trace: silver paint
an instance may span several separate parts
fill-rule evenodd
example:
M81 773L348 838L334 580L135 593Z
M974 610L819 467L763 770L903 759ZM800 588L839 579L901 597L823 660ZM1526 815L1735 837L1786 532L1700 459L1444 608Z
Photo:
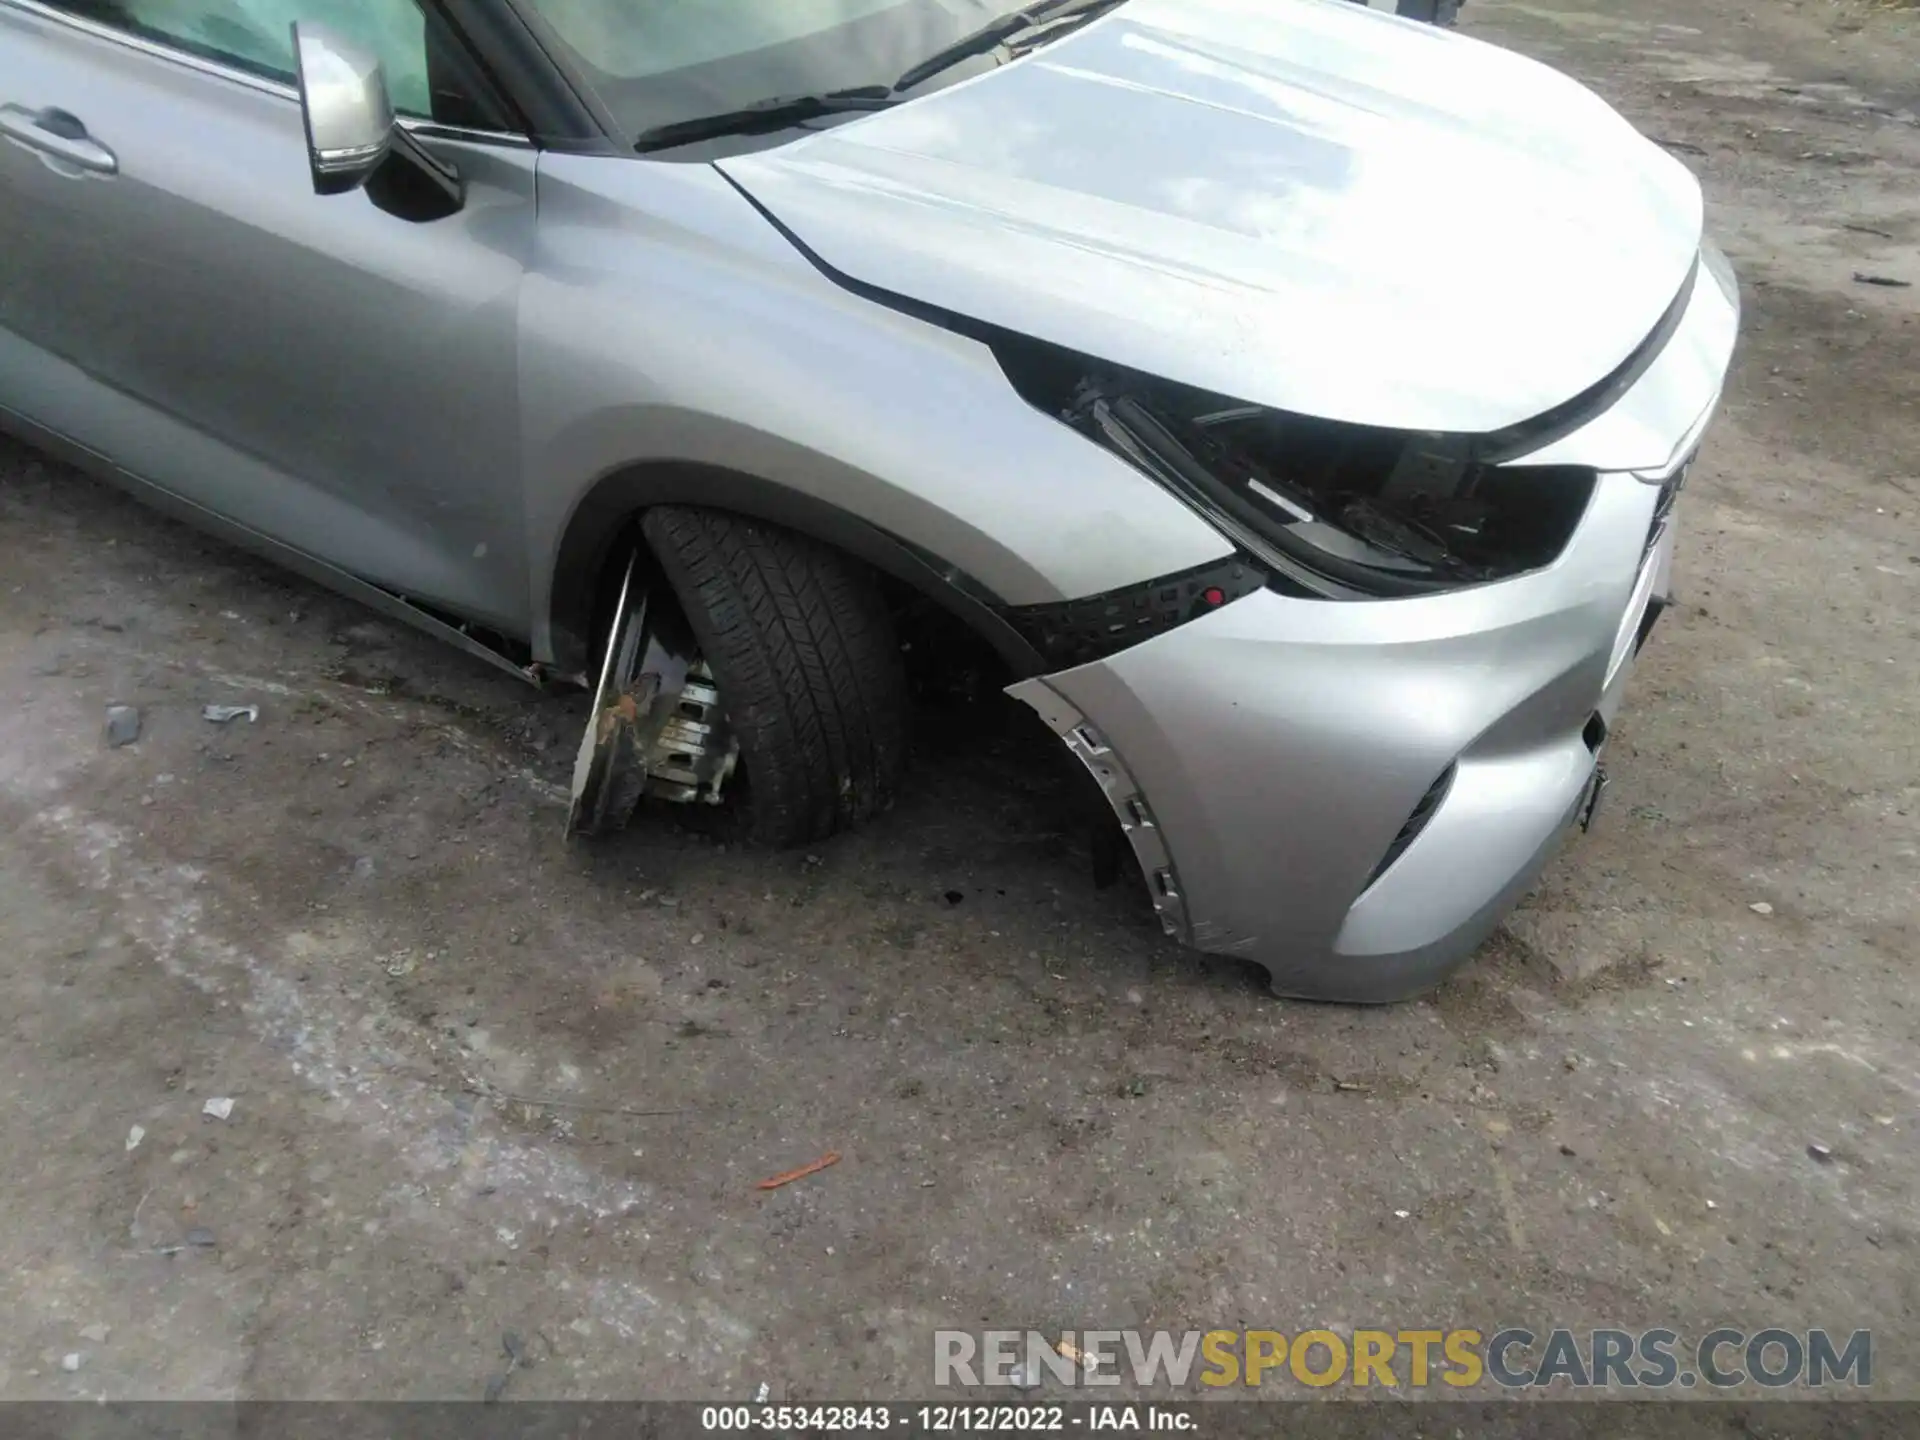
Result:
M1487 432L1550 410L1618 366L1666 312L1693 263L1702 227L1701 193L1689 172L1589 91L1535 61L1449 32L1325 0L1137 0L1027 57L897 109L862 117L777 149L717 162L828 262L870 284L1226 396L1332 419L1411 429Z
M465 187L457 214L412 224L360 194L315 195L295 90L17 0L0 3L0 421L63 447L187 514L397 613L425 604L523 643L537 666L559 654L553 604L569 524L634 475L743 476L893 535L1011 605L1085 597L1226 557L1222 536L1139 471L1019 400L987 345L861 295L826 271L1247 402L1382 426L1479 432L1559 406L1615 369L1669 307L1701 246L1701 194L1686 171L1572 81L1503 51L1336 0L1140 0L1036 53L902 105L709 165L537 150L523 139L401 122ZM1262 591L1107 659L1016 687L1100 774L1173 929L1205 949L1257 959L1288 993L1381 1000L1429 985L1487 932L1557 844L1596 764L1582 732L1621 704L1641 612L1671 584L1672 525L1647 549L1658 481L1697 446L1723 381L1738 321L1737 287L1710 246L1677 333L1626 395L1528 460L1605 470L1570 546L1551 567L1500 583L1417 599L1328 603ZM1434 778L1457 763L1456 779L1422 835L1370 886L1377 860ZM67 110L114 166L80 165L19 133Z
M1261 963L1281 993L1352 1000L1391 1000L1427 988L1467 956L1538 873L1571 820L1597 760L1582 736L1594 714L1612 717L1631 671L1631 656L1615 653L1669 573L1672 530L1642 559L1657 492L1631 474L1603 475L1585 519L1561 559L1544 571L1448 595L1333 605L1260 591L1107 660L1012 687L1042 714L1061 701L1090 716L1153 810L1165 847L1177 861L1194 945ZM1366 879L1426 789L1452 763L1456 778L1425 830L1370 888Z
M326 184L358 185L388 156L396 120L377 56L319 26L295 23L292 30L310 162L317 190Z

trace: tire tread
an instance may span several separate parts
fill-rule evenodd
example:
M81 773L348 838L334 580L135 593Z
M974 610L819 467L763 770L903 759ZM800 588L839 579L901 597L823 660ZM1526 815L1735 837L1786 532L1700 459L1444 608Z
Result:
M718 685L729 721L739 739L749 780L751 839L774 846L804 844L860 823L889 802L904 756L904 686L890 616L872 576L850 559L803 536L723 511L677 505L652 508L642 517L642 531L689 619Z

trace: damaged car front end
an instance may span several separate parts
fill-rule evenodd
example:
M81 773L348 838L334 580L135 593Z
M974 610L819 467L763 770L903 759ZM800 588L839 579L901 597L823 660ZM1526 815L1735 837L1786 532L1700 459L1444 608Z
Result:
M1201 950L1258 962L1283 995L1382 1002L1425 990L1471 953L1600 798L1606 742L1635 656L1670 594L1674 500L1719 397L1738 328L1738 285L1704 232L1698 183L1591 93L1540 65L1437 29L1316 0L1128 0L1031 53L916 100L784 142L724 145L712 168L820 281L924 362L872 383L923 431L873 418L898 440L843 499L993 615L1017 671L1009 692L1034 710L1093 779L1134 855L1166 932Z
M674 6L483 0L436 15L449 32L446 73L394 72L371 39L295 24L270 82L254 69L41 5L0 5L0 75L32 101L0 159L0 199L21 264L0 269L0 422L201 523L530 680L597 687L576 771L571 830L599 834L663 800L757 846L809 846L885 810L904 762L909 706L899 615L938 611L966 629L1096 784L1170 934L1265 967L1283 994L1382 1001L1429 986L1473 950L1601 791L1601 760L1635 656L1669 594L1678 494L1723 385L1739 319L1734 277L1705 235L1701 187L1681 164L1564 74L1407 13L1456 7L1317 0L721 0ZM85 242L125 227L137 196L153 264L101 268ZM118 151L79 133L62 97L79 96Z
M1257 960L1281 994L1353 1001L1388 1001L1427 989L1474 950L1533 881L1569 827L1589 823L1605 784L1604 747L1635 657L1670 595L1674 507L1730 355L1740 311L1732 271L1710 246L1647 345L1580 404L1516 435L1397 434L1274 412L1108 371L1082 377L1059 414L1154 477L1233 539L1239 562L1191 599L1180 623L1142 635L1127 603L1109 604L1110 628L1080 626L1078 648L1052 646L1068 666L1014 687L1097 779L1135 853L1166 931L1205 951Z
M1134 0L1015 66L788 146L718 160L718 167L821 273L862 296L987 348L1023 403L1123 463L1221 538L1221 554L1102 591L1002 607L1040 662L1012 686L1091 773L1134 852L1166 931L1205 951L1257 961L1284 995L1383 1002L1428 988L1475 949L1600 797L1604 748L1634 657L1670 591L1673 500L1717 401L1738 327L1733 273L1705 236L1698 183L1588 90L1508 52L1343 5Z

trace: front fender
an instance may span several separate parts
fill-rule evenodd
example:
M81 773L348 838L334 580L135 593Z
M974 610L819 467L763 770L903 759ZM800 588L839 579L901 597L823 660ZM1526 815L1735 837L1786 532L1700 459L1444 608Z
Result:
M986 345L849 293L818 272L710 167L547 153L540 162L537 257L523 291L521 325L522 434L535 655L555 658L555 595L569 586L560 569L581 551L571 526L615 521L593 497L634 472L748 476L867 527L963 573L985 595L1014 606L1101 593L1225 557L1231 547L1209 526L1133 468L1021 401Z

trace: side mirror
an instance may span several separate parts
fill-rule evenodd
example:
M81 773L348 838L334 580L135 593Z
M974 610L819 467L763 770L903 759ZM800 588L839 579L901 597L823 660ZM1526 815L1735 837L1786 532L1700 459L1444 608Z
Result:
M291 27L300 99L314 189L317 194L338 194L361 187L384 162L395 140L395 117L378 56L320 26L295 21Z

